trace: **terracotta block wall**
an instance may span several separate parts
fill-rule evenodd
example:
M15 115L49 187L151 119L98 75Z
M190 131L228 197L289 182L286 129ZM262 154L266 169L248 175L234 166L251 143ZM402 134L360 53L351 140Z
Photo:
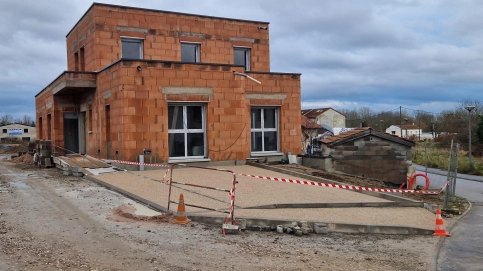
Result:
M207 156L213 161L244 159L250 156L250 104L245 95L248 91L253 92L258 88L243 77L233 75L233 71L242 72L242 67L216 65L186 64L163 62L124 61L115 65L120 67L116 73L107 73L103 76L99 75L97 97L105 97L101 93L111 89L111 96L104 103L110 102L111 116L115 115L119 121L111 123L112 138L112 151L119 150L119 159L135 161L143 149L150 149L156 162L167 162L169 156L167 114L168 99L173 102L200 102L206 104L206 128ZM297 113L300 109L300 76L281 74L254 74L253 76L270 86L268 93L282 93L287 95L280 107L280 152L300 153L300 119ZM163 87L179 87L212 88L212 93L207 101L204 95L163 94ZM109 84L109 80L120 75L120 84ZM104 106L100 106L95 110L102 119ZM118 91L114 93L115 85L119 86ZM98 133L97 124L94 133ZM297 106L289 105L296 102ZM141 66L141 72L136 68ZM94 102L93 107L97 106Z
M144 59L155 60L181 61L181 42L196 42L201 44L200 62L230 64L234 63L233 46L251 47L251 70L266 72L270 71L269 36L268 23L226 19L176 13L98 4L94 5L67 36L68 70L74 70L74 53L85 43L86 71L100 70L115 61L121 58L121 36L126 37L143 38ZM258 29L265 26L267 30Z
M93 11L88 11L85 15L74 27L66 36L67 62L67 66L69 71L75 71L75 59L74 55L77 51L79 54L79 65L80 61L81 53L80 49L83 48L84 58L84 71L95 71L100 69L96 67L96 62L95 58L97 49L95 45L95 19ZM78 71L81 71L80 66Z

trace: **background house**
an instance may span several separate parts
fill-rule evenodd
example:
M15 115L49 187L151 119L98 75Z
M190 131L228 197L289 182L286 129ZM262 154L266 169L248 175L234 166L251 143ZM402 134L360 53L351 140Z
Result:
M28 142L36 140L36 129L35 127L26 125L13 123L14 124L3 125L5 126L0 126L0 142L20 141L24 141Z
M323 155L332 155L332 166L331 170L357 176L361 176L399 184L406 182L408 170L411 164L412 154L411 149L416 145L413 141L385 133L378 132L369 127L359 128L342 134L321 140L323 152Z
M320 125L326 125L332 128L338 127L339 128L346 128L346 119L345 115L332 108L318 108L316 109L308 109L302 110L302 115L306 116L309 119L314 121Z
M286 152L301 153L300 136L300 73L274 73L270 71L269 23L172 12L114 5L94 3L66 36L67 70L36 95L37 138L51 139L59 155L80 153L105 158L134 161L147 150L151 151L145 161L161 163L227 161L243 160L252 156L265 156L280 159Z
M415 139L418 140L419 136L422 132L422 130L417 126L413 124L407 124L403 125L392 125L386 129L386 133L388 133L393 135L400 136L407 138L412 137L410 136L415 136Z

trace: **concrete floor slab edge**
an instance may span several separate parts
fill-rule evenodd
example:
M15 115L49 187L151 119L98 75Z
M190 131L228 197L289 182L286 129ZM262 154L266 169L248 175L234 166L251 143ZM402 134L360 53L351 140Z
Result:
M425 207L425 203L421 202L355 202L351 203L306 203L284 204L273 204L256 206L244 207L240 209L275 209L282 208L286 209L295 208L356 208L377 207L381 208L390 207Z
M323 183L333 184L348 185L344 183L338 182L323 178L293 171L278 168L251 162L247 162L246 165L257 167L268 170L274 171L280 173L291 175L302 178L312 181ZM391 194L375 192L367 191L350 190L352 191L368 195L385 199L395 201L419 202L419 201L414 200L397 196Z
M438 267L437 264L439 257L440 252L443 245L447 237L441 237L436 246L431 264L431 270L436 271L438 271ZM467 215L467 214L471 209L473 205L470 201L468 201L469 205L469 207L462 215L458 217L456 221L447 227L447 232L450 233L451 231L461 219Z
M313 221L307 221L308 225L313 228L315 223L322 223L327 224L328 232L348 233L371 234L405 235L430 235L435 232L432 230L410 227L400 226L380 225L358 224L340 223ZM244 219L246 222L247 229L252 229L259 228L260 230L265 227L274 227L278 225L290 226L295 220L264 219L256 218L239 217L238 219ZM220 225L224 223L225 219L224 217L188 215L188 218L194 221L206 224L216 225Z

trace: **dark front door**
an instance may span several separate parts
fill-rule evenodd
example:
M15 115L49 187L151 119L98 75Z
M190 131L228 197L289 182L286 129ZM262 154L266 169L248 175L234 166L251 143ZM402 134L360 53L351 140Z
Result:
M65 155L79 154L79 128L78 115L73 113L64 113L64 141Z

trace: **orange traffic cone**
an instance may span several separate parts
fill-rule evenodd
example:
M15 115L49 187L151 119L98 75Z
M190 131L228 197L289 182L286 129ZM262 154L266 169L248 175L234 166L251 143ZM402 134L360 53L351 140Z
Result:
M447 237L452 236L448 233L447 233L444 227L440 209L438 208L436 211L436 229L433 235L434 236L443 236Z
M189 223L190 221L187 217L185 211L184 197L182 193L180 195L178 206L177 215L174 223L183 225Z

